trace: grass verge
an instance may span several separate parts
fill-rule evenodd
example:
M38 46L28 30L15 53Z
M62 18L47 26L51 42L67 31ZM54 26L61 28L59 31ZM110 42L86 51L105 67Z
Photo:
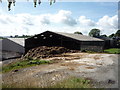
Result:
M11 64L3 67L2 70L3 73L13 70L14 70L27 67L38 65L43 64L48 64L53 63L51 61L41 60L23 60L25 61L21 61L14 63Z
M52 86L48 87L49 88L90 88L93 86L90 84L90 80L89 80L82 78L72 77L70 78L69 78Z
M104 50L105 53L114 54L120 54L120 49L118 48L112 48Z

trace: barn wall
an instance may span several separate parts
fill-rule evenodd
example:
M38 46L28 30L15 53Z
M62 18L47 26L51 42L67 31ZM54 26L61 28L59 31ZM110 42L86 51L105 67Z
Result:
M52 33L46 32L47 33L43 33L27 39L25 41L25 52L26 52L31 49L36 47L43 46L60 46L61 44L60 40L62 39L59 37L59 36Z
M17 42L14 42L14 40L13 41L9 39L6 38L2 40L2 49L3 51L11 51L12 52L24 53L25 52L25 50L23 45L21 45L18 43ZM18 42L20 39L17 39ZM23 40L25 40L23 39ZM23 42L24 42L24 41Z
M70 38L64 37L62 37L61 43L62 41L62 46L68 48L69 49L76 50L80 50L80 41L75 40Z
M81 42L81 51L85 50L98 52L102 52L104 47L104 42L100 41L87 41L85 42Z
M36 47L43 46L61 46L65 47L69 49L76 49L80 50L80 42L76 40L70 38L57 34L49 32L45 32L45 33L40 34L33 37L25 40L25 52L26 52L31 49Z
M85 50L85 49L93 51L101 52L103 49L104 42L102 41L79 41L75 39L71 38L61 35L51 32L45 32L43 33L42 33L38 35L36 35L32 37L25 40L25 52L26 52L31 49L36 47L43 46L61 46L65 47L69 49L78 50Z

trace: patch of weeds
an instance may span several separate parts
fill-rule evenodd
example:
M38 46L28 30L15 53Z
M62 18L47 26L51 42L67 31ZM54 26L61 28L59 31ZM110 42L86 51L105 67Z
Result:
M87 53L95 53L97 52L91 51L87 51Z
M51 61L41 60L33 60L28 63L29 64L38 64L36 65L44 64L48 64L53 63Z
M87 80L83 78L72 77L70 78L69 78L52 86L48 87L49 88L91 88L92 87L90 83L90 80Z
M17 69L28 67L42 64L51 64L52 62L51 61L41 60L23 60L25 61L20 61L16 63L11 64L3 67L2 70L3 73L6 72Z

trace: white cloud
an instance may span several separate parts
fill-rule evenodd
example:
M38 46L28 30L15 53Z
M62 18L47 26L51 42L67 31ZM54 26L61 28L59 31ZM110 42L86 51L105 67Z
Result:
M51 21L55 22L56 23L61 23L71 26L73 26L77 24L77 21L73 18L71 14L73 13L70 11L61 10L56 14L51 16Z
M100 28L101 29L103 33L105 33L109 34L117 31L118 29L118 16L116 15L112 17L110 17L106 15L104 16L100 19L99 20L97 23L99 29Z
M111 17L107 16L104 16L97 21L99 22L96 22L90 19L85 16L80 16L77 20L77 18L74 19L71 11L60 10L58 13L54 14L43 14L39 15L21 14L12 15L4 14L0 14L0 35L6 36L11 35L18 35L29 34L31 35L40 33L44 31L49 30L61 32L68 32L72 33L76 31L79 31L83 33L84 34L88 34L91 29L93 28L97 28L103 31L101 32L105 34L110 34L116 32L118 23L118 19L117 15Z
M95 22L89 19L88 19L84 16L80 16L78 20L79 21L81 25L86 26L95 26Z
M106 16L105 16L100 19L99 20L97 24L102 27L104 28L108 27L106 28L113 28L117 29L118 25L118 19L117 15L116 15L112 17Z
M11 21L9 16L7 15L1 14L0 17L0 22L4 24L9 24Z
M51 20L50 22L50 16L52 15L48 14L44 14L46 15L42 15L38 16L38 20L40 20L40 23L43 24L50 24Z

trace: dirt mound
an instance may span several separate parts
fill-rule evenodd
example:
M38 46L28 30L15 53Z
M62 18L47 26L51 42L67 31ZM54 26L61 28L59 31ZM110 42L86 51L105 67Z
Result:
M64 47L51 47L43 46L39 46L41 47L34 48L28 51L26 55L24 56L28 58L28 57L31 58L29 57L37 59L38 58L45 58L49 57L47 58L52 57L56 55L69 52L73 52L73 50L70 50Z

